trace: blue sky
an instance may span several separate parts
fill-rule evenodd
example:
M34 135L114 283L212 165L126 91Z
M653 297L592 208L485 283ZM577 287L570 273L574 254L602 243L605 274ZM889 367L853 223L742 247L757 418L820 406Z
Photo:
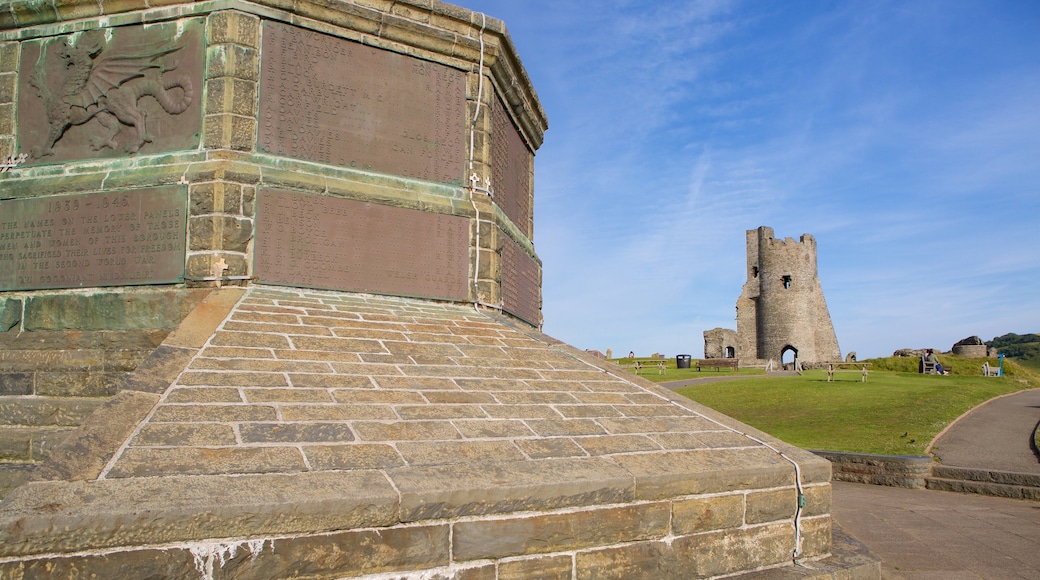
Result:
M459 4L505 21L549 118L550 128L536 157L534 242L543 264L544 331L577 347L624 352L702 355L704 329L735 328L735 303L745 279L745 231L766 224L780 237L816 236L820 278L843 353L882 357L901 347L949 349L954 342L975 334L987 340L1001 334L1040 331L1040 1L922 1L459 0Z

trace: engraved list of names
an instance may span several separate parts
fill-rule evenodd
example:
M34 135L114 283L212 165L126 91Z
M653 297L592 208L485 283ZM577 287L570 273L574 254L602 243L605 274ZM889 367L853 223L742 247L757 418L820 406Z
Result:
M345 199L273 189L262 189L258 194L256 241L254 271L260 283L466 301L468 297L469 220L463 217L430 213Z
M284 24L267 22L264 26L261 72L259 147L264 152L319 162L446 183L461 183L464 176L466 122L465 73L449 67Z
M183 187L162 187L139 190L0 201L0 290L65 288L183 282L185 248L186 192Z

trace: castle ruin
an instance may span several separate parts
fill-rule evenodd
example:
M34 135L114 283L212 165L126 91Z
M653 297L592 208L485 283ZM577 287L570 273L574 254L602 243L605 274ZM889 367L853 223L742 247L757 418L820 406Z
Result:
M737 331L719 328L704 332L706 358L735 358L765 361L771 360L780 361L786 355L803 364L842 360L840 350L818 276L815 238L804 233L797 242L791 238L776 239L772 228L763 226L746 232L747 254L747 279L736 305Z

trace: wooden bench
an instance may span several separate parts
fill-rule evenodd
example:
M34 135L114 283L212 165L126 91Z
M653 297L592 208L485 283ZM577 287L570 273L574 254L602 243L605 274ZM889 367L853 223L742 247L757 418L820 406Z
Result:
M827 373L827 382L833 382L835 372L857 372L861 374L861 382L867 382L869 372L867 367L871 363L849 362L843 362L839 363L832 363L828 364Z
M698 359L695 366L697 371L701 371L704 368L713 368L717 371L719 371L723 368L728 368L736 371L739 366L739 359L735 358L716 358L712 359Z
M1000 367L990 367L987 360L982 367L984 377L998 377L1002 376Z
M937 374L936 362L928 362L923 355L920 359L919 367L921 374Z

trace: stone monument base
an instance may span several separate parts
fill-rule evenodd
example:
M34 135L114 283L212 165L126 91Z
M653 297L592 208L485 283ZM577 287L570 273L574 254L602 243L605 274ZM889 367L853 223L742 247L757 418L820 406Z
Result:
M12 491L0 505L0 576L6 577L392 578L707 578L755 571L773 578L794 573L793 553L829 578L839 570L877 577L874 559L825 560L832 552L829 463L595 359L510 318L456 305L338 292L256 287L213 290L122 383L123 388L55 449L29 482Z

